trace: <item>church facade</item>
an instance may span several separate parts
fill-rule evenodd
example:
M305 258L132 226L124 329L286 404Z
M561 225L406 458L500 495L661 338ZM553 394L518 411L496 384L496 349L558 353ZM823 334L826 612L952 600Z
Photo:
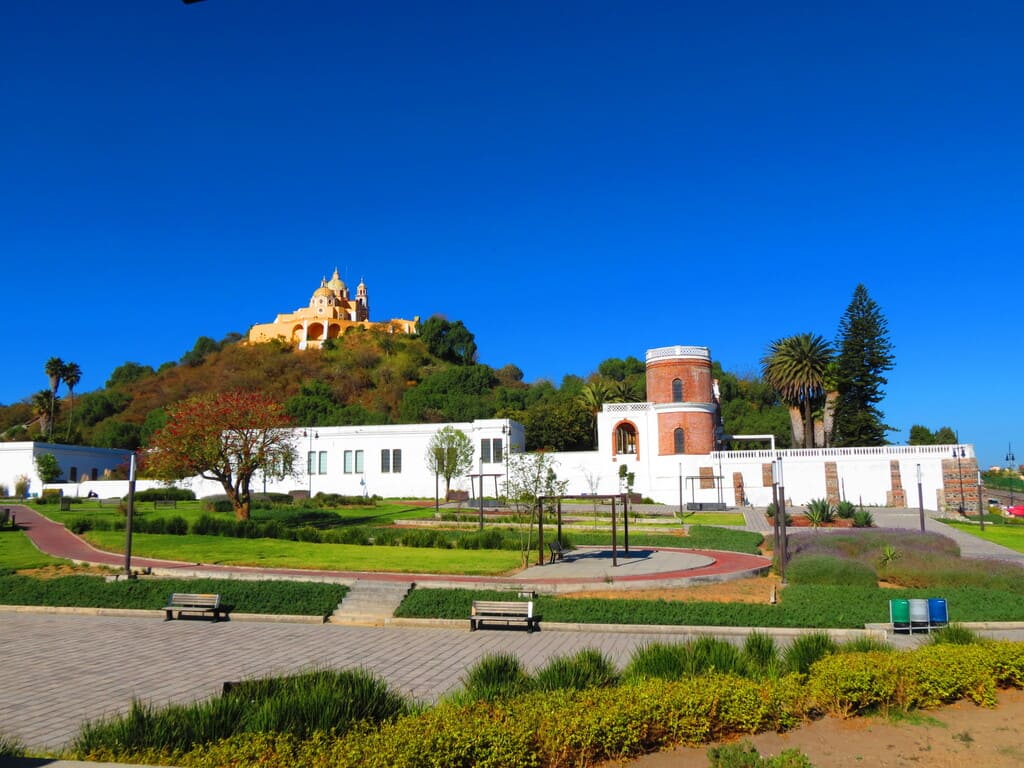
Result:
M279 314L273 323L253 325L248 334L248 343L264 343L276 339L284 341L300 349L319 349L325 340L338 338L353 327L384 330L389 333L415 333L419 318L415 316L412 320L396 319L380 322L371 321L369 300L366 284L361 280L353 297L335 269L330 280L323 278L319 287L313 292L309 304L290 313Z

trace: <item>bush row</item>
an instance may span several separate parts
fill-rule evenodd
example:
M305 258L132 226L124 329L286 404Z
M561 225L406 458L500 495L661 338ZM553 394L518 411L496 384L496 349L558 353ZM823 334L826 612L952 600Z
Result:
M96 576L69 576L51 579L37 579L26 576L9 575L0 577L0 601L9 605L29 605L145 609L156 610L164 607L170 594L174 592L203 593L219 593L231 610L246 613L281 614L326 616L333 612L349 589L342 585L310 582L272 581L246 581L227 579L168 579L144 578L111 582Z
M741 734L793 728L812 713L827 712L842 716L877 710L925 708L965 698L983 705L993 705L998 686L1021 686L1024 681L1024 644L994 642L967 646L926 647L912 651L845 653L825 657L810 667L809 673L754 680L718 673L680 681L640 678L619 685L537 691L492 700L484 707L477 701L448 700L425 711L375 720L337 736L324 727L309 737L280 731L236 735L213 744L190 744L172 752L116 744L75 755L86 759L172 764L190 768L221 766L379 766L414 768L433 766L504 766L515 768L581 765L628 758L679 743L698 744L721 740Z

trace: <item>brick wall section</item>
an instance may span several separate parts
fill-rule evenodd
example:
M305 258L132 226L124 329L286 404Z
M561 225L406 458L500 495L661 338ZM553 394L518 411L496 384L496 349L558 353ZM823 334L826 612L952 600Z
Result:
M700 489L713 489L716 487L713 467L699 467L700 483Z
M714 425L712 416L708 414L678 412L680 413L658 413L658 455L670 455L675 453L674 430L680 426L684 431L684 448L685 454L706 455L714 450Z
M745 501L745 488L742 472L734 472L732 476L732 480L734 491L734 502L735 506L743 506Z
M840 490L837 465L836 462L825 462L824 469L825 475L826 497L827 501L831 504L837 504L840 500Z
M902 486L902 482L899 467L899 462L895 460L890 460L890 478L891 488L886 495L888 507L907 507L905 491Z
M683 387L683 401L693 403L713 403L713 393L710 361L695 359L679 359L671 358L648 363L646 367L647 396L649 401L656 403L672 403L672 381L677 378L681 380Z
M978 501L977 486L977 464L975 458L943 459L943 482L942 501L946 512L957 512L962 500L965 511L969 513L976 513Z
M762 464L762 486L769 489L772 485L772 463L770 462Z

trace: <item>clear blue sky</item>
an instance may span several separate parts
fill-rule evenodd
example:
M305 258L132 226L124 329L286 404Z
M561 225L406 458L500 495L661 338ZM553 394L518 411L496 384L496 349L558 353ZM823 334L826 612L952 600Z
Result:
M540 2L325 3L300 0L91 0L5 3L1 24L0 243L7 307L0 317L4 350L0 402L15 402L47 386L42 366L51 355L78 362L84 373L78 392L96 389L125 360L155 366L181 357L201 334L218 338L304 305L321 278L336 266L351 285L365 278L375 319L443 314L475 332L482 363L520 365L529 380L590 374L601 360L677 343L706 345L729 372L754 374L770 340L805 331L832 337L857 283L864 283L889 321L896 362L882 407L899 443L913 424L952 427L977 447L983 465L1002 464L1010 440L1024 462L1020 353L1024 179L1024 4L1017 2L840 3Z

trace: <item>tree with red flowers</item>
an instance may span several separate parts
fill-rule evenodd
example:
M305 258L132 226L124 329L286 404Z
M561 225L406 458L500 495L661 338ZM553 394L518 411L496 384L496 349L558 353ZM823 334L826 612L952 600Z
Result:
M146 474L167 482L197 475L220 483L232 505L237 519L244 520L250 516L252 478L258 472L271 476L283 477L293 473L297 452L293 430L282 405L257 391L234 391L226 393L199 395L169 407L166 425L152 436L146 461Z

